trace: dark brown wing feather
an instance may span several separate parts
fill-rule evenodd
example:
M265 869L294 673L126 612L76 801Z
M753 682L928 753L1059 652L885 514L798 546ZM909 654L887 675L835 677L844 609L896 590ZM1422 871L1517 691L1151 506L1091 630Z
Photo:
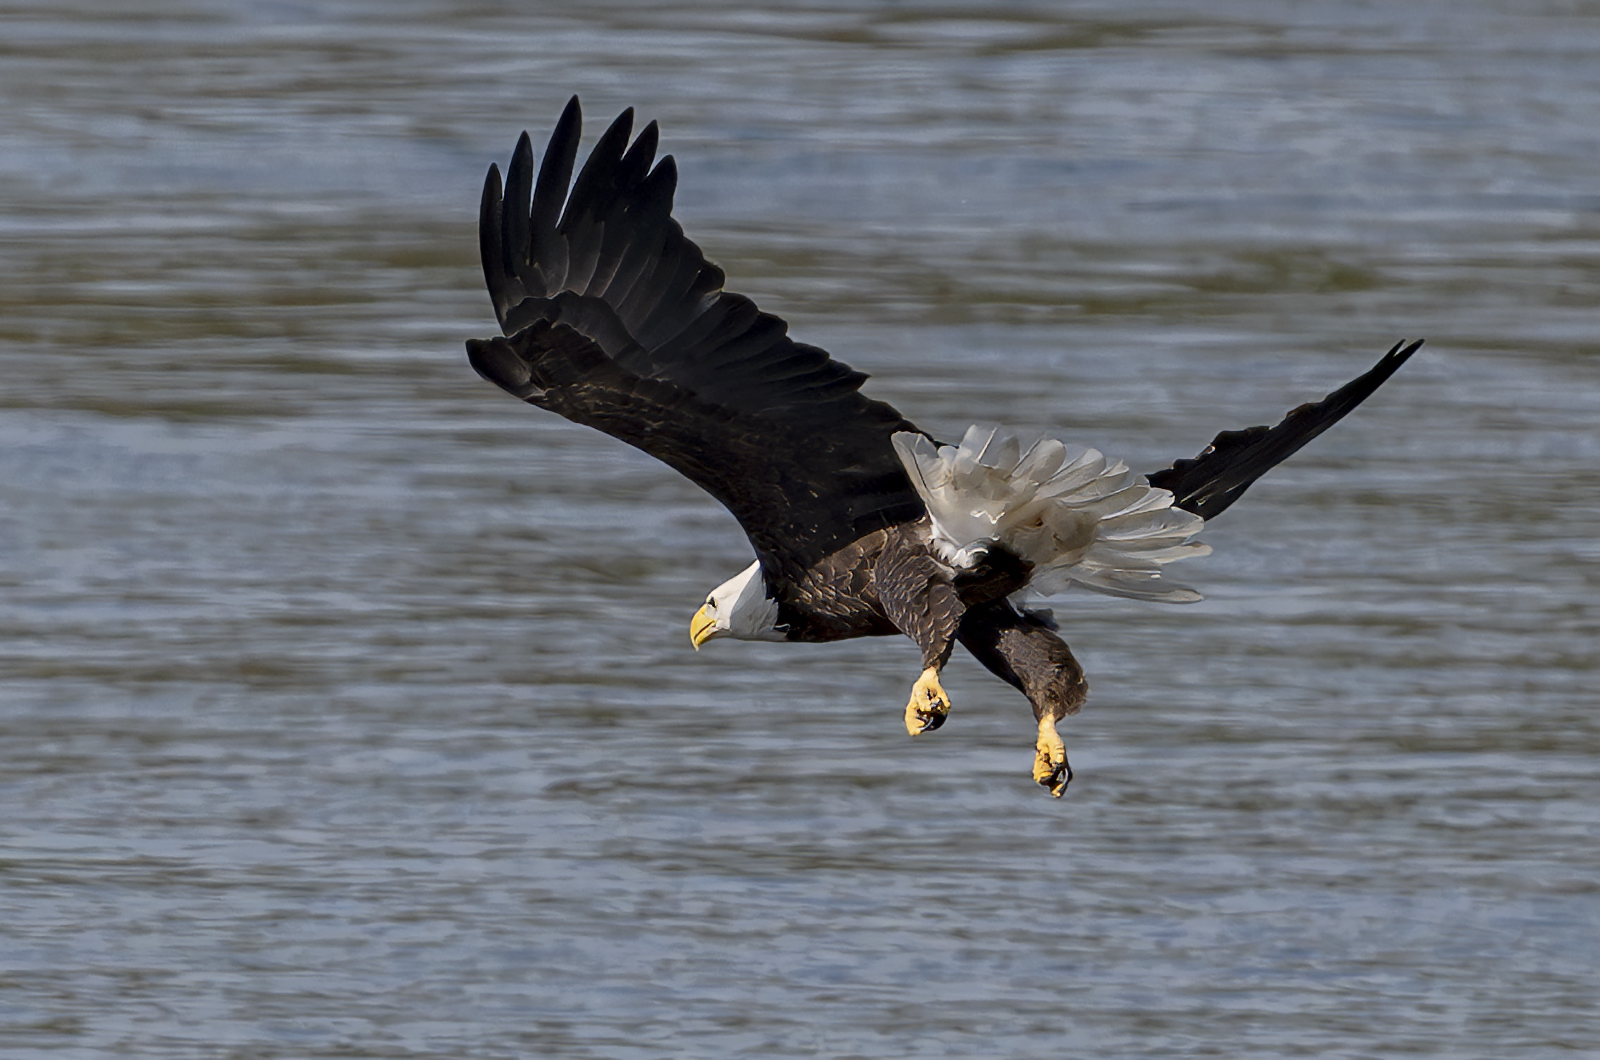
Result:
M1319 402L1303 404L1289 413L1277 426L1222 432L1194 459L1179 460L1170 468L1148 475L1149 483L1174 493L1174 505L1209 520L1224 511L1255 481L1350 412L1374 392L1423 344L1421 340L1409 343L1397 343L1373 368Z
M770 574L791 575L864 534L922 515L924 510L889 442L893 432L917 429L892 408L858 393L866 376L787 336L787 325L746 298L723 290L724 277L671 217L677 170L670 155L653 166L657 129L653 122L628 146L633 112L625 111L601 136L568 193L580 136L581 114L575 97L558 121L535 180L531 140L522 134L502 188L498 168L489 169L480 211L480 247L487 285L506 338L468 343L469 357L479 374L519 397L634 445L684 474L729 508L749 535Z

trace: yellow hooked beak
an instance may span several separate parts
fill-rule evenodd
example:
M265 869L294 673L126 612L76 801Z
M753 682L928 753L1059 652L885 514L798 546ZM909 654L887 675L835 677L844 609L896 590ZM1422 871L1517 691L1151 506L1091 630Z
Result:
M707 606L703 605L695 614L691 620L690 627L690 636L693 647L698 650L704 642L716 635L715 620L709 615Z

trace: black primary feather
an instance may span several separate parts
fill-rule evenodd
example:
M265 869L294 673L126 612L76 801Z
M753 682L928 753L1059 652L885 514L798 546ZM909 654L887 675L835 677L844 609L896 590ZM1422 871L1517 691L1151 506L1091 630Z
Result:
M1220 433L1196 458L1177 461L1172 467L1146 476L1151 484L1174 493L1174 506L1191 512L1209 521L1236 501L1251 484L1357 407L1391 376L1423 344L1422 340L1397 343L1373 368L1318 402L1304 404L1291 411L1275 428L1260 426Z

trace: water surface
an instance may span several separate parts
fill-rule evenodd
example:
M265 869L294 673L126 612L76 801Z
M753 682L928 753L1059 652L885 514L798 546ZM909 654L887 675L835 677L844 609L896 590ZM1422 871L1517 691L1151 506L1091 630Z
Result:
M490 3L112 3L7 3L0 58L0 748L0 1042L7 1056L294 1057L1545 1057L1600 1052L1600 726L1595 713L1600 319L1600 18L1561 5L1135 4L1096 6L594 5L566 18ZM948 672L957 714L935 737L908 741L899 716L918 661L910 642L687 647L687 619L706 591L749 561L738 526L691 485L624 446L504 398L466 368L461 341L493 330L475 256L477 188L525 127L541 142L571 92L583 95L590 139L624 105L659 121L682 174L677 215L739 289L872 378L869 391L943 437L981 419L1050 431L1152 469L1342 384L1405 335L1430 343L1368 406L1265 481L1206 533L1217 553L1184 573L1208 598L1186 609L1066 596L1057 612L1094 688L1067 734L1079 780L1055 803L1028 781L1032 724L1023 700L963 657Z

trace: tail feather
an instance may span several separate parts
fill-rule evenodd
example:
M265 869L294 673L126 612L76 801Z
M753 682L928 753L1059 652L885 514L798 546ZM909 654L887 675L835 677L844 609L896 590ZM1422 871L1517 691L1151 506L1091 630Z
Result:
M1353 410L1382 385L1423 344L1422 340L1397 343L1371 370L1317 402L1304 404L1293 410L1275 427L1258 426L1238 431L1223 431L1195 459L1179 460L1172 467L1146 476L1151 485L1172 492L1173 505L1210 521L1240 497L1251 484Z
M992 427L972 427L958 446L937 446L924 435L904 432L893 435L893 445L930 514L936 550L955 567L971 567L990 546L1003 546L1033 566L1027 592L1046 596L1075 585L1114 595L1173 602L1197 601L1199 593L1161 577L1160 567L1177 559L1209 553L1209 547L1188 540L1203 527L1203 519L1172 507L1171 493L1137 481L1124 463L1110 461L1097 451L1044 438L1025 450L1015 433Z

